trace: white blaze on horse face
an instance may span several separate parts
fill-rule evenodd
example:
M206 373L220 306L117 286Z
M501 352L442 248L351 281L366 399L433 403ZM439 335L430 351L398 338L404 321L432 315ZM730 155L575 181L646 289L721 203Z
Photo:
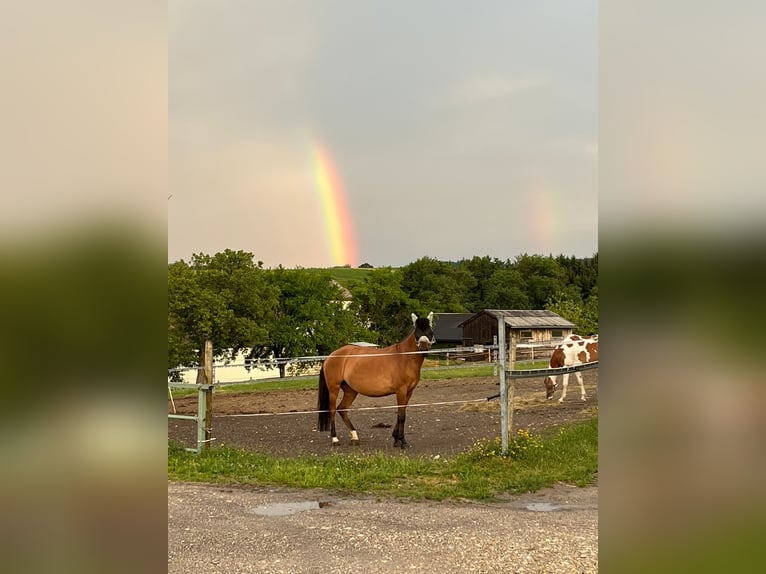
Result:
M413 326L414 326L418 318L416 314L412 313L411 316L413 322Z
M427 316L430 325L431 324L432 327L433 318L433 312L429 312L428 317Z
M427 336L423 335L418 340L417 344L419 349L423 346L427 349L426 350L430 349L431 345L431 341Z

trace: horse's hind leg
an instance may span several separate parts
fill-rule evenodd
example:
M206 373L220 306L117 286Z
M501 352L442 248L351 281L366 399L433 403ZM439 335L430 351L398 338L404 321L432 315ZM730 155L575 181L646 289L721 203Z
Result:
M359 444L358 435L356 430L349 417L347 410L351 405L355 399L358 393L354 390L344 381L341 386L344 393L338 408L339 413L350 433L351 437L351 444L355 446Z
M329 386L329 409L330 431L331 443L333 447L339 445L339 440L337 436L335 422L337 406L337 400L339 389L333 386Z

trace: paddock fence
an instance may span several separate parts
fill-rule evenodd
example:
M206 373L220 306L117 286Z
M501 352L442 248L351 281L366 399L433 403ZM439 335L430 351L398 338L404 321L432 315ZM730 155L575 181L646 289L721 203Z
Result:
M514 380L519 379L544 377L598 368L598 361L569 367L534 369L514 369L518 362L529 360L530 355L537 360L548 357L555 346L549 343L538 344L518 343L512 338L507 346L501 317L495 344L435 349L405 353L431 356L444 355L444 365L425 367L421 371L468 369L476 367L478 363L466 357L483 357L482 363L493 366L493 376L499 376L500 390L498 394L473 400L443 401L438 403L408 404L408 408L415 407L489 401L500 398L502 453L507 453L513 418ZM271 377L238 381L215 382L215 374L218 369L240 367L259 368L264 366L320 364L330 355L277 358L259 363L234 363L213 365L212 342L207 341L205 346L204 363L197 367L181 367L168 370L168 393L171 404L175 412L172 389L197 390L197 413L192 415L168 413L169 419L189 420L196 423L196 447L186 449L198 453L209 447L214 438L212 434L213 394L215 388L264 383L276 381L285 381L289 377ZM253 417L287 415L316 414L317 410L278 413L247 413L226 415L232 417ZM173 373L183 373L198 372L196 383L172 381ZM366 410L381 410L398 408L396 404L384 406L350 408L349 411ZM315 378L316 372L303 375L291 376L288 380L297 380ZM357 358L366 356L361 353Z

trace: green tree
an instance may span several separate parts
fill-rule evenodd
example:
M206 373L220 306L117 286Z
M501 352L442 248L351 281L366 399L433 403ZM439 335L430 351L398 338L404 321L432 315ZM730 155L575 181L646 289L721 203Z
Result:
M289 358L322 355L326 355L344 344L365 338L367 334L360 321L344 299L344 289L326 272L318 272L301 269L288 270L280 267L268 273L268 280L278 294L278 303L275 322L266 341L253 346L246 360L248 364L274 368L275 364L280 370L280 377L284 377ZM291 366L298 371L305 369L309 364L295 362Z
M415 312L419 314L424 312L404 291L401 286L402 276L401 270L389 268L379 268L370 272L365 280L352 286L353 306L362 322L369 331L369 342L385 345L394 343L402 339L405 332L411 325L411 313Z
M204 254L194 254L188 264L182 260L168 265L168 368L201 365L201 355L205 340L212 340L214 347L214 357L218 360L230 360L242 349L251 347L267 340L269 329L274 321L277 304L276 292L268 283L261 262L255 263L250 252L226 250L212 256Z
M469 290L466 300L464 304L470 312L477 312L489 308L498 308L495 303L490 304L488 301L488 292L492 289L496 291L499 285L491 285L491 281L494 274L499 270L506 269L507 265L499 259L486 256L481 257L475 256L473 258L462 260L458 263L459 267L469 272L472 276L475 283L475 287Z
M582 332L585 334L597 334L599 329L599 307L598 290L595 286L590 296L585 302L583 310L582 320L583 322Z
M566 283L576 288L579 295L583 300L587 300L596 284L598 275L598 252L593 257L578 259L573 256L567 257L561 254L555 259L565 274Z
M594 293L584 302L579 297L579 295L572 296L572 290L561 291L552 296L546 305L546 309L552 311L576 325L576 332L586 335L598 333L598 295Z
M472 291L476 286L476 281L470 271L451 263L439 261L429 257L423 257L407 265L402 268L402 289L411 299L419 301L423 307L436 312L465 312L469 310L466 304Z
M555 294L565 288L567 284L565 272L553 257L546 257L539 255L530 255L524 254L517 257L514 263L513 268L519 271L524 281L526 294L529 300L529 309L544 309L547 301Z
M526 291L526 285L519 270L507 269L497 269L485 283L484 308L495 309L530 309L530 301Z

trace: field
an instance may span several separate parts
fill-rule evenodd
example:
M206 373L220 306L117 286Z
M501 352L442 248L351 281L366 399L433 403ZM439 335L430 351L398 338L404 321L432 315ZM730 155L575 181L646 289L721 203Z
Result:
M336 267L331 268L309 269L319 272L325 272L329 273L331 277L346 288L350 288L353 284L362 282L374 269L368 268L358 268Z
M385 453L401 456L402 450L394 449L391 434L397 411L392 406L396 405L394 397L376 398L358 397L350 414L359 434L360 446L349 445L349 435L339 416L335 422L342 445L331 448L328 433L316 431L316 413L301 413L316 410L316 389L215 393L213 400L213 428L214 444L242 448L258 453L288 457L302 455L322 456L332 453ZM406 437L411 447L403 453L408 456L451 456L471 448L481 439L493 439L500 435L500 409L498 400L486 401L487 397L499 392L498 377L476 377L445 380L423 380L417 387L407 410ZM593 418L597 411L597 370L583 372L588 399L582 403L575 376L570 377L568 394L564 404L546 400L541 378L515 381L514 430L525 429L537 433L569 422ZM175 442L189 446L196 437L194 423L189 421L168 420L168 437ZM196 396L178 397L175 402L178 413L191 414L196 413Z

